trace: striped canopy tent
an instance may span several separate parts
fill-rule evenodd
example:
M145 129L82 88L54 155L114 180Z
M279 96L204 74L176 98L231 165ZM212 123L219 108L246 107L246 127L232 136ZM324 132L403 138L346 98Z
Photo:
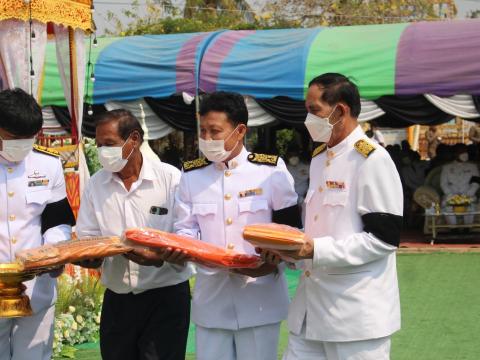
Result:
M154 35L99 39L99 46L91 54L96 80L91 91L93 104L103 104L144 100L152 111L170 126L194 130L195 124L194 118L176 121L173 115L168 119L162 118L166 112L163 101L183 92L194 94L219 90L240 92L269 116L268 121L282 121L292 124L303 122L305 114L303 102L309 81L317 75L327 72L339 72L351 77L358 85L362 99L361 120L377 119L380 125L402 127L417 123L426 124L442 123L456 116L474 120L480 118L480 20L451 21L304 29L237 31L165 35ZM63 101L58 84L58 76L55 72L54 56L47 56L42 95L43 105L62 105Z

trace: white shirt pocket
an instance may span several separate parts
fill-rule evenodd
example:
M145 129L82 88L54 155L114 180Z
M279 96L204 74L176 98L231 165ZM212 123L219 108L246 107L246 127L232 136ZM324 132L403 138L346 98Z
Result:
M28 204L32 204L32 203L36 204L41 205L45 204L51 197L51 191L50 189L46 189L44 190L32 191L26 192L26 203Z
M268 210L268 201L265 199L250 199L246 200L242 200L238 202L239 210L240 213L246 213L244 212L255 213L264 210Z
M29 191L25 193L27 206L31 210L30 216L37 216L41 215L45 208L48 202L51 198L51 189L44 189L46 190Z
M329 206L345 206L347 202L348 198L348 192L346 191L342 191L330 190L325 193L323 200L323 204Z
M207 203L194 203L192 206L192 214L195 215L206 216L211 215L215 215L217 212L217 204Z

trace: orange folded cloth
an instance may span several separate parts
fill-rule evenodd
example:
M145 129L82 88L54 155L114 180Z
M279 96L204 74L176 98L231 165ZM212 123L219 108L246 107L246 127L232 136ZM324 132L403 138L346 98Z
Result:
M50 244L35 248L23 250L16 253L16 261L23 265L25 269L30 269L60 266L69 263L73 263L88 259L101 258L125 253L132 250L132 248L122 243L119 237L84 237L79 239L62 241L53 245Z
M298 250L305 244L305 236L303 232L290 226L272 223L267 224L254 224L245 226L243 232L244 239L251 243L253 246L265 249L288 250Z
M210 267L233 268L258 268L262 263L260 256L244 254L222 248L199 240L184 236L147 228L133 228L125 231L124 236L127 245L135 245L150 248L168 248L181 250L187 252L189 260Z

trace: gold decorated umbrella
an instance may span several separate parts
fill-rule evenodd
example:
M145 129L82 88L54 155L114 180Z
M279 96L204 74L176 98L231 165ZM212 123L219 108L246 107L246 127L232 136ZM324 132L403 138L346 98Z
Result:
M45 23L61 24L76 29L81 29L87 32L92 30L91 9L92 11L92 0L0 0L0 20L15 19L26 21L30 21L30 15L32 19Z

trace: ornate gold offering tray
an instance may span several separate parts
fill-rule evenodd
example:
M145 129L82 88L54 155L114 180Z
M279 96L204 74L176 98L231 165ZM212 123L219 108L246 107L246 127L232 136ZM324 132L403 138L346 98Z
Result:
M32 315L32 311L29 298L25 293L26 287L23 282L31 280L39 273L46 269L24 270L22 265L15 263L5 263L0 265L0 318L5 317L22 317Z

